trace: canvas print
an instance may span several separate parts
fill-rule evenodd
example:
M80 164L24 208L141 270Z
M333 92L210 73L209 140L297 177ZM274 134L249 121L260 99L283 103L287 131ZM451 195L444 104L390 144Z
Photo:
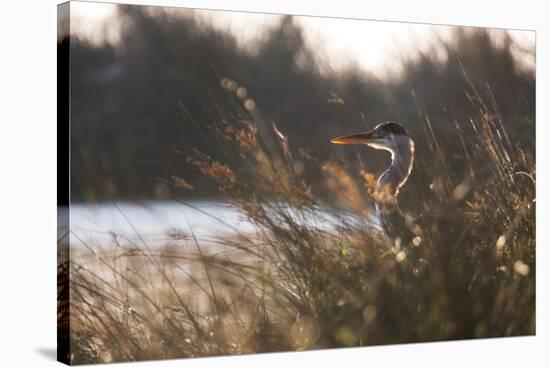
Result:
M535 293L536 256L535 229L535 31L211 10L71 1L58 6L58 358L68 365L295 351L454 340L535 335L536 330Z

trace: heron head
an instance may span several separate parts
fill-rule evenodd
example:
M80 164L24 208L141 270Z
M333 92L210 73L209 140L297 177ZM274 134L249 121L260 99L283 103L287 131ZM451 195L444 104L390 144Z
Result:
M399 124L395 122L386 122L378 124L373 130L363 133L348 135L332 139L330 143L337 144L365 144L373 148L393 151L398 144L404 140L410 140L411 138L404 128Z

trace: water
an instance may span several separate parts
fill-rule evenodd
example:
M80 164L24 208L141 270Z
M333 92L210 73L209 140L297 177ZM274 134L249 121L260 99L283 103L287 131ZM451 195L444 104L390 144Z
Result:
M171 233L181 232L189 235L193 234L197 239L203 242L218 236L233 235L240 232L251 232L255 230L255 226L246 220L244 216L234 208L223 202L205 201L189 201L187 205L175 202L158 202L152 201L139 204L124 202L97 204L73 204L70 208L70 225L71 233L70 240L72 246L82 246L84 242L88 245L107 245L113 242L113 234L126 241L131 241L137 243L145 242L149 245L164 243L169 238Z
M164 201L152 201L139 204L126 202L120 202L97 204L73 204L70 209L70 246L84 247L108 246L113 243L114 233L121 242L131 242L135 244L141 244L145 243L149 246L162 245L174 239L174 233L182 233L187 237L194 236L202 246L217 238L235 235L241 233L253 233L258 228L235 208L224 202L201 200L196 200L183 203ZM305 221L307 225L325 230L332 231L344 220L348 222L359 221L359 225L375 225L375 219L371 218L367 224L364 217L359 218L348 213L335 213L324 208L317 211L315 215L299 216L291 211L297 222ZM59 233L67 233L66 229L61 229Z

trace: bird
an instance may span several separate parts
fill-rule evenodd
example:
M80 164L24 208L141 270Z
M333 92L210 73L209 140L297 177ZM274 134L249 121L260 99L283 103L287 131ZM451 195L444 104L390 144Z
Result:
M407 243L416 238L420 229L414 225L414 221L411 217L406 215L400 210L397 199L401 188L405 185L412 172L414 163L415 143L407 131L398 122L388 121L376 125L371 131L343 136L331 139L332 144L363 144L375 149L388 151L391 156L391 164L378 178L374 196L376 212L384 231L389 238L395 242Z

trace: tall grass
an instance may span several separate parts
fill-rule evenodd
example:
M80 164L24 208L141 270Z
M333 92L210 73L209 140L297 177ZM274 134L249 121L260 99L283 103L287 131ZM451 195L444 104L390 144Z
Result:
M375 177L364 169L359 158L352 163L334 159L322 163L292 143L292 138L262 118L259 108L248 101L243 108L226 109L214 100L211 105L212 123L203 129L205 135L226 152L223 163L195 150L181 151L182 163L218 184L219 197L241 212L244 220L256 224L257 231L209 239L208 247L189 229L172 235L163 247L131 242L114 234L108 251L89 246L87 251L72 250L70 268L71 362L84 363L282 351L535 334L535 164L533 155L516 144L505 128L489 90L480 92L467 85L465 92L478 113L468 120L450 122L456 142L463 148L458 157L449 155L433 128L434 123L418 109L423 135L413 137L419 150L414 169L414 176L401 196L408 196L409 207L417 208L422 235L411 244L389 241L378 228L372 210ZM306 170L321 170L324 182L306 182ZM181 177L173 177L173 185L188 190L200 191ZM467 173L453 171L452 162L458 159L467 161Z

